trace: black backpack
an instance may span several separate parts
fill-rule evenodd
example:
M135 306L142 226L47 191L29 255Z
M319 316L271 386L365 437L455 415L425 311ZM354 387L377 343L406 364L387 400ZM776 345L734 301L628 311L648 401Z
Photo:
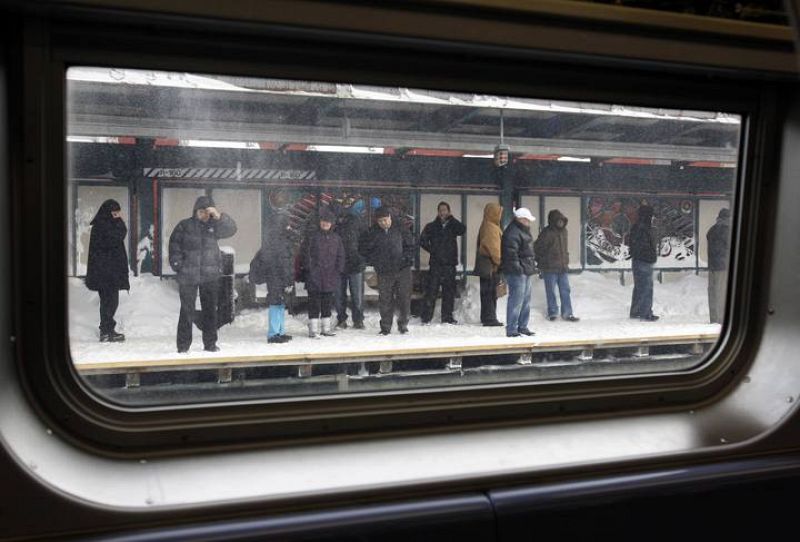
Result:
M262 249L259 249L251 261L249 268L249 279L252 284L264 284L267 280L267 272L266 265L262 256Z

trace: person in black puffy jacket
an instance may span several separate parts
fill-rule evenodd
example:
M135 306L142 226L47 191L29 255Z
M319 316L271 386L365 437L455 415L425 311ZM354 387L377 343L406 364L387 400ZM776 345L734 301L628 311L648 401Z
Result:
M218 351L217 342L217 326L218 280L221 275L220 269L221 259L218 239L231 237L236 233L237 227L233 219L228 215L217 210L211 197L201 196L195 201L192 217L182 220L174 229L169 240L169 262L171 267L177 274L181 304L180 314L177 331L177 348L180 353L188 351L192 341L192 324L194 320L195 305L199 290L202 314L202 330L204 349L213 352Z
M630 313L630 318L646 321L655 321L660 318L652 313L653 293L653 269L658 255L658 241L656 229L652 225L654 214L653 208L644 204L639 207L637 221L631 228L629 235L629 241L634 283Z
M407 333L410 310L410 302L412 283L411 267L414 261L415 244L412 233L393 218L389 209L383 206L375 211L376 223L366 232L359 243L359 250L369 264L374 267L378 280L381 335L388 335L391 331L395 308L399 312L397 322L399 333Z
M421 319L423 323L429 323L433 315L436 300L440 286L442 291L441 323L457 324L453 316L453 312L456 287L456 267L459 262L457 238L465 233L466 229L462 223L452 216L449 204L443 201L438 204L437 211L437 218L426 225L420 236L420 247L430 254L428 276L425 297L425 305Z
M91 228L85 283L88 289L98 292L100 299L100 342L123 342L126 336L115 331L116 322L114 318L119 302L119 290L130 290L128 259L124 244L124 240L127 234L127 228L121 216L121 207L117 201L110 199L104 202L91 222Z
M536 265L533 246L533 240L530 230L530 226L535 220L529 209L522 207L514 211L515 220L508 225L503 234L501 245L502 260L501 267L510 292L507 307L506 335L510 337L529 336L534 334L528 327L530 312L530 301L532 285L532 276L536 271Z

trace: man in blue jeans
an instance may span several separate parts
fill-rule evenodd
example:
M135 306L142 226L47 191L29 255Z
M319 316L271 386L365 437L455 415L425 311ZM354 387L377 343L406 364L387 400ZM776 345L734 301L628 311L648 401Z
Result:
M536 271L536 266L530 225L535 219L528 208L519 208L514 211L515 220L510 223L505 230L502 239L502 259L501 268L509 289L509 297L507 307L506 334L509 337L529 336L534 334L528 327L530 312L530 300L532 285L532 276Z
M629 241L634 284L630 313L630 318L646 321L655 321L660 318L652 313L653 294L653 267L657 259L658 249L658 241L655 229L652 225L654 213L653 208L644 204L639 207L637 222L630 228Z
M548 320L552 321L556 320L559 314L559 306L554 292L557 285L561 303L561 316L565 321L577 322L579 319L573 315L573 310L571 305L570 288L568 276L569 262L568 243L566 227L568 220L559 210L555 209L548 214L548 225L542 231L534 244L534 248L539 269L542 273L545 284Z
M364 295L363 274L365 263L363 256L359 252L359 240L366 230L357 207L350 207L342 210L337 222L336 231L342 240L345 252L345 270L341 277L341 282L335 293L335 299L337 315L337 327L343 329L347 328L348 287L350 294L350 306L352 313L352 321L354 329L364 329L363 300Z

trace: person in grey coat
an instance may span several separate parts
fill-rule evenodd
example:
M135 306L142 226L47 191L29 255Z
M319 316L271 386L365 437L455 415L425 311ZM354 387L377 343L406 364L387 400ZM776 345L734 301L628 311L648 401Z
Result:
M730 233L730 212L729 208L723 208L719 212L716 222L709 230L706 236L708 244L708 267L709 271L708 292L708 299L711 323L722 323L724 316L725 302L728 272Z
M218 240L233 236L237 230L236 224L230 216L217 210L212 197L202 196L196 199L191 217L183 220L174 228L169 240L169 264L177 274L181 306L177 332L177 349L179 353L187 352L192 342L192 324L194 320L195 306L199 290L202 315L202 331L204 350L211 352L219 351L217 329L218 281L220 275L221 256Z

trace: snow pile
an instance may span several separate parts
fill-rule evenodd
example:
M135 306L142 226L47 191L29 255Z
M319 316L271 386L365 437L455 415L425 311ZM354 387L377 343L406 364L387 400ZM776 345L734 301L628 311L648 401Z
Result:
M664 284L655 283L654 292L654 312L662 317L657 323L629 320L628 314L633 284L620 285L619 273L585 273L570 276L573 309L581 322L547 321L543 280L534 277L530 328L536 332L536 341L601 339L713 333L719 332L719 324L708 324L707 277L692 272L665 274ZM368 305L365 316L366 330L337 330L337 337L314 339L307 338L307 318L304 314L286 317L287 332L295 337L291 343L270 345L266 341L267 309L242 310L233 323L219 329L220 353L210 354L203 351L200 331L195 329L191 352L182 356L201 359L212 357L329 353L406 348L434 348L505 344L519 339L506 338L504 328L487 328L480 326L479 281L470 276L466 294L456 300L455 317L461 324L454 326L440 323L440 305L438 301L432 325L422 326L418 318L412 318L408 335L399 335L395 328L389 337L377 336L380 320L376 305ZM131 277L131 292L120 292L120 304L116 317L118 331L126 334L126 343L98 343L99 299L96 293L87 290L80 279L69 279L69 315L71 350L75 364L92 362L167 359L176 359L176 331L180 305L176 281L147 276ZM504 322L507 296L498 300L497 318Z

